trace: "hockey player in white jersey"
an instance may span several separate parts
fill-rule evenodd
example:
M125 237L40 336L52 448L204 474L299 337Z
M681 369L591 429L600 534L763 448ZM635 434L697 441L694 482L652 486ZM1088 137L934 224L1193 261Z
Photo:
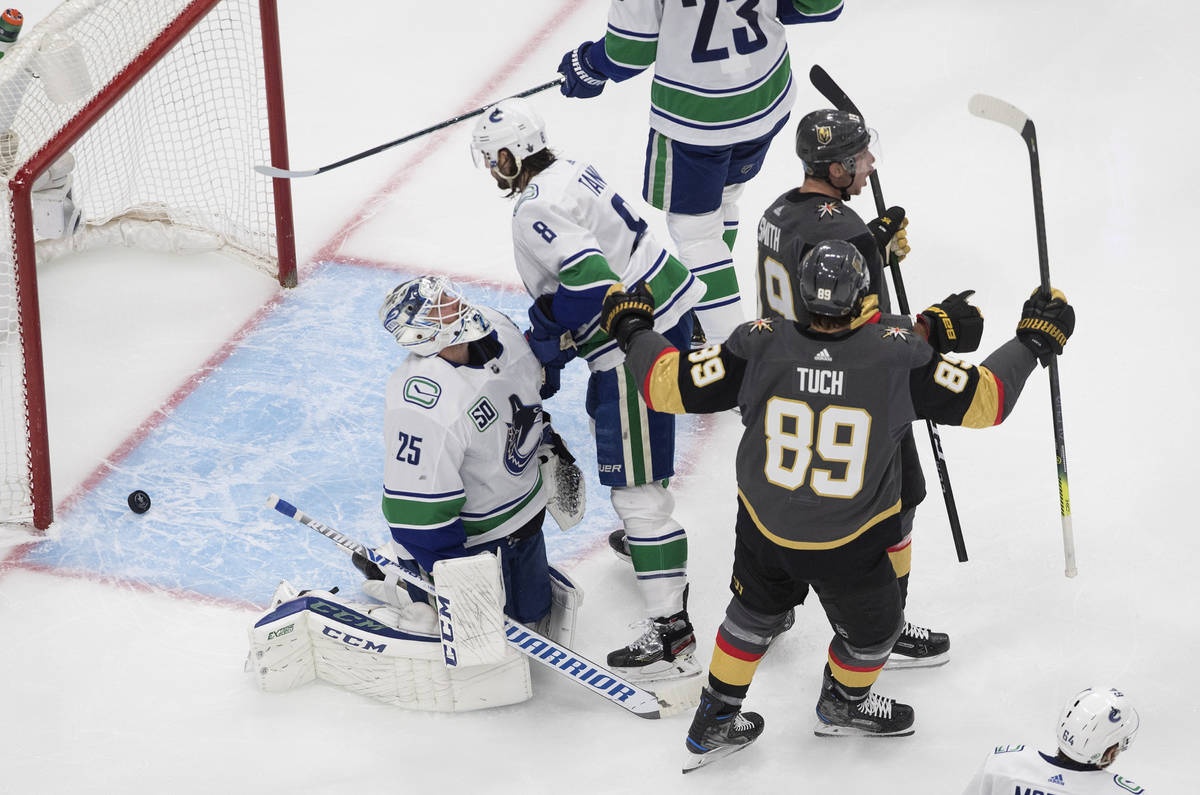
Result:
M643 191L646 202L667 213L667 225L682 260L707 288L696 310L709 343L721 343L743 319L737 280L731 256L738 223L737 201L746 183L758 173L772 138L785 124L794 101L793 78L784 25L831 21L842 11L842 0L787 0L733 3L705 0L612 0L604 40L584 43L564 55L558 69L565 79L560 91L568 97L587 98L599 95L608 79L621 82L654 65Z
M995 747L965 790L963 795L1011 795L1015 792L1045 795L1117 795L1146 793L1144 788L1112 771L1110 767L1118 754L1128 748L1139 726L1139 715L1125 694L1115 689L1103 690L1086 689L1073 697L1064 707L1058 725L1058 751L1053 756L1026 745L1007 745Z
M390 292L380 309L381 323L410 354L393 373L387 383L384 431L387 448L382 508L401 558L411 558L427 573L440 560L499 550L506 597L505 613L518 622L533 624L546 616L551 608L551 587L542 528L547 498L537 456L544 439L554 437L540 403L541 367L518 328L500 312L470 305L446 278L426 276L403 283Z
M690 311L704 293L704 286L656 241L641 218L590 164L556 157L547 146L544 122L527 100L505 99L483 113L473 132L472 148L477 164L488 169L500 188L516 198L512 222L515 265L534 304L530 309L530 345L546 369L545 399L556 390L560 368L577 355L591 367L585 408L593 422L600 482L611 487L611 501L623 525L647 615L634 642L608 655L608 665L641 682L695 675L702 670L693 657L695 637L686 609L687 535L672 515L674 504L666 483L674 473L674 417L648 410L623 365L624 355L598 324L603 297L609 287L622 279L647 282L658 301L654 327L686 349L691 335Z

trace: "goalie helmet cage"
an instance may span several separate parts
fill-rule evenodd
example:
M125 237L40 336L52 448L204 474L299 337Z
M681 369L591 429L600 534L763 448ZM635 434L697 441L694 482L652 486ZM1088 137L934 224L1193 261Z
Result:
M0 281L0 419L4 448L0 487L0 522L49 527L53 513L36 270L37 258L51 255L47 247L86 248L89 237L166 250L220 250L272 275L284 286L295 286L296 272L290 193L286 180L269 180L252 171L255 163L288 167L276 0L67 0L25 34L0 60ZM36 243L31 193L35 181L69 151L75 159L73 199L82 212L80 231L69 239Z

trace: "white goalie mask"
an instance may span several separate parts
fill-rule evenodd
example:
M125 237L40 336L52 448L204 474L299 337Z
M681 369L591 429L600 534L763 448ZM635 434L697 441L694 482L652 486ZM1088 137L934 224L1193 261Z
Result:
M422 276L395 287L388 295L379 310L379 317L382 324L401 346L420 356L432 356L448 346L480 339L492 332L492 325L479 309L469 304L454 284L442 276Z
M1077 762L1085 764L1100 764L1108 748L1117 745L1119 751L1124 751L1130 744L1139 726L1140 721L1138 713L1124 694L1116 689L1094 690L1089 688L1076 695L1064 707L1058 726L1058 744L1063 754Z
M544 121L530 103L521 98L510 98L499 101L485 110L472 131L471 150L473 160L477 167L492 169L498 167L498 156L501 149L508 149L516 162L514 174L504 176L515 177L524 158L546 148L547 144Z

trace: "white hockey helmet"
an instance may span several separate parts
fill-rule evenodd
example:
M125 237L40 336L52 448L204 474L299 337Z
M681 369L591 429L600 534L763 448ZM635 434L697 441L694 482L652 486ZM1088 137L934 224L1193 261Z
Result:
M379 309L379 318L385 329L392 334L400 345L420 356L432 356L448 346L480 339L488 335L492 329L492 325L479 309L468 303L458 288L444 276L422 276L399 285L390 292Z
M485 110L472 131L471 150L473 160L478 167L492 169L498 165L498 157L500 149L508 149L516 162L516 170L513 176L520 172L520 164L524 158L546 148L547 144L544 121L531 104L523 98L514 97L499 101Z
M1079 763L1099 765L1107 764L1111 759L1101 764L1102 759L1109 748L1117 744L1119 751L1124 751L1130 744L1139 726L1139 715L1124 693L1115 689L1097 690L1089 688L1076 695L1064 707L1058 725L1058 745L1064 755Z

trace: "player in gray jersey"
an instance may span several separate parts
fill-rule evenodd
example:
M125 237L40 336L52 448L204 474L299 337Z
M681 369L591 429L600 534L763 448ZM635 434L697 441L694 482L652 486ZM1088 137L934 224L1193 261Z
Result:
M1022 744L997 746L991 752L964 791L963 795L1009 795L1029 792L1050 795L1141 795L1147 791L1129 779L1113 772L1110 767L1118 755L1130 745L1140 724L1139 715L1127 696L1119 690L1094 690L1089 688L1072 697L1063 708L1057 727L1057 754L1048 754Z
M651 329L653 298L642 284L630 292L612 291L606 299L602 322L626 352L626 363L650 406L659 411L705 413L740 406L746 428L737 452L738 513L730 602L718 633L705 691L688 734L689 769L744 747L762 733L762 716L739 710L758 663L792 607L803 602L810 588L816 593L835 632L828 651L815 728L818 736L912 734L913 709L870 691L904 625L899 586L887 552L900 538L901 487L897 447L905 429L918 417L975 428L1000 424L1011 412L1038 355L1059 354L1074 326L1074 312L1060 292L1034 294L1025 304L1017 334L976 367L945 357L911 330L879 323L862 256L845 241L824 241L803 258L796 276L809 319L806 323L761 319L741 325L725 345L682 353Z
M806 322L807 315L789 273L796 273L796 264L820 241L834 239L851 242L863 257L879 309L886 313L892 309L883 270L883 253L888 250L902 260L908 249L902 208L894 208L868 224L844 202L861 193L874 169L875 158L869 149L874 135L858 115L832 109L809 112L800 121L796 130L796 150L804 168L804 183L778 197L759 220L757 277L760 317L777 317ZM902 601L906 603L912 556L911 532L916 509L927 493L913 432L906 429L900 446L902 485L902 539L889 551L900 584ZM950 636L910 622L904 626L888 668L933 666L949 662ZM944 352L970 352L975 346L960 344L938 348Z

